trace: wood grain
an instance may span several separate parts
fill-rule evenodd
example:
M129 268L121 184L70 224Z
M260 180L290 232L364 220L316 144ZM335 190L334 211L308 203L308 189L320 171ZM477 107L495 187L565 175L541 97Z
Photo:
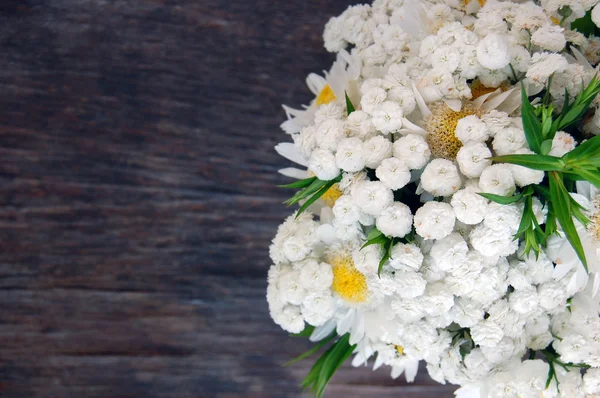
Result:
M280 364L309 347L306 341L291 339L271 322L264 297L269 242L288 210L281 203L287 194L274 186L286 180L275 172L287 163L271 148L285 137L278 127L284 117L280 104L299 105L311 100L303 79L310 72L326 69L334 59L322 49L321 29L329 17L341 13L348 1L111 0L4 0L0 5L0 287L0 397L222 397L300 397L298 384L311 365L308 360L286 369ZM451 389L436 384L422 371L413 385L391 380L386 372L344 367L334 379L328 397L451 397Z

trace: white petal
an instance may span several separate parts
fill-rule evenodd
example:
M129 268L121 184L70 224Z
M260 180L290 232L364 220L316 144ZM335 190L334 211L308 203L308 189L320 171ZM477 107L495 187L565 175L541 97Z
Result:
M281 143L275 146L275 150L282 156L294 162L303 166L308 167L308 161L304 158L300 152L299 148L298 148L292 143Z
M285 169L280 169L278 172L283 175L291 178L300 179L304 179L309 177L309 173L305 170L301 170L296 168L283 168Z
M553 272L553 278L557 280L562 279L571 269L573 265L572 262L567 262L569 263L565 263L557 264Z
M411 361L407 363L405 367L405 375L406 381L411 384L414 380L417 374L419 365L419 361Z
M421 94L413 82L412 86L415 96L418 107L424 119L432 114L432 113L427 106Z
M462 101L459 99L444 99L444 101L449 108L455 112L459 112L462 108Z
M324 324L320 326L315 328L309 339L311 342L315 342L319 341L328 336L335 330L336 324L335 319L331 319Z

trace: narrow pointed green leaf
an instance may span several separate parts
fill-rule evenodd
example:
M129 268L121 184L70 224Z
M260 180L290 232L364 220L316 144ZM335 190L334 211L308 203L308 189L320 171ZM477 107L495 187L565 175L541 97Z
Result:
M367 236L367 241L371 240L378 237L382 235L382 232L380 231L375 227L373 227Z
M284 203L290 206L309 196L318 191L329 182L317 179L315 179L306 189L302 190L297 193L291 198L285 201Z
M600 147L600 134L592 138L587 140L579 145L574 149L563 156L562 159L576 165L579 159L588 157L585 155L596 155Z
M535 109L529 100L523 83L521 83L522 111L522 119L525 135L530 148L538 154L542 140L542 125L536 114L536 110Z
M523 196L522 194L518 194L513 196L504 196L486 193L477 193L481 196L487 199L497 203L505 205L515 203L519 201L522 197Z
M391 252L394 244L394 239L391 239L384 248L385 251L383 256L379 263L378 268L378 276L379 278L383 267L388 260L389 260L391 256Z
M353 112L355 111L355 108L350 99L346 91L345 93L345 97L347 108L347 112L348 116Z
M361 250L365 248L366 247L377 244L386 245L390 240L389 238L382 234L381 234L367 241L361 248Z
M304 329L299 333L290 334L290 337L304 337L308 338L313 332L315 328L314 326L306 324Z
M334 180L327 182L323 187L312 196L301 206L296 215L296 218L303 212L312 204L317 200L335 184L335 180Z
M586 169L577 169L573 171L576 173L584 179L597 187L600 187L600 171L598 170L593 171Z
M337 335L336 333L332 333L332 334L317 343L314 347L295 358L289 361L281 366L286 367L295 363L310 356L311 355L317 352L324 346L329 343L332 339L336 337Z
M586 271L588 271L586 258L580 238L572 218L572 214L571 197L564 187L563 183L558 172L551 172L549 175L549 182L554 211L558 220L559 221L568 240L583 264Z
M317 178L318 177L311 177L309 178L304 179L288 184L284 185L280 185L277 187L286 188L298 189L307 187L313 183Z
M515 155L506 155L487 158L497 163L509 163L519 165L537 170L548 171L563 171L565 165L561 158L553 157L553 156L529 154L519 154Z

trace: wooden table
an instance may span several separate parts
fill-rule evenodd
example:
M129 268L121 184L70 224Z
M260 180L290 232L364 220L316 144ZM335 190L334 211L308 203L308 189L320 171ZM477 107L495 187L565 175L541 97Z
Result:
M300 397L297 385L310 367L310 360L285 369L280 364L308 348L306 341L288 338L269 318L265 297L269 242L288 210L281 203L288 193L274 186L287 180L275 172L288 163L271 148L286 137L277 126L285 119L280 104L300 105L311 100L303 79L309 72L327 69L334 58L322 48L321 30L329 17L343 12L347 1L149 0L3 0L0 13L0 397L228 397ZM346 367L332 381L327 397L450 397L452 389L437 386L422 370L414 385L391 380L387 372Z

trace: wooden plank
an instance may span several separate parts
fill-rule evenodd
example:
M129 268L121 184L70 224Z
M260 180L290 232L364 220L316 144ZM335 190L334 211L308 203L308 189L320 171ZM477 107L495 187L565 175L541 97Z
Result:
M278 225L290 211L280 204L288 194L274 186L287 181L275 171L289 164L271 149L286 137L278 128L284 117L280 103L298 106L311 100L303 79L309 72L325 70L334 58L322 48L321 32L328 18L341 12L350 2L313 0L287 2L228 0L113 0L4 1L0 6L0 290L0 397L180 397L295 397L301 394L298 383L311 366L308 360L286 369L280 365L308 348L308 342L290 338L270 320L264 296L269 243ZM328 397L381 396L432 397L450 396L451 389L435 385L422 370L414 386L389 379L387 372L344 367L334 379Z

